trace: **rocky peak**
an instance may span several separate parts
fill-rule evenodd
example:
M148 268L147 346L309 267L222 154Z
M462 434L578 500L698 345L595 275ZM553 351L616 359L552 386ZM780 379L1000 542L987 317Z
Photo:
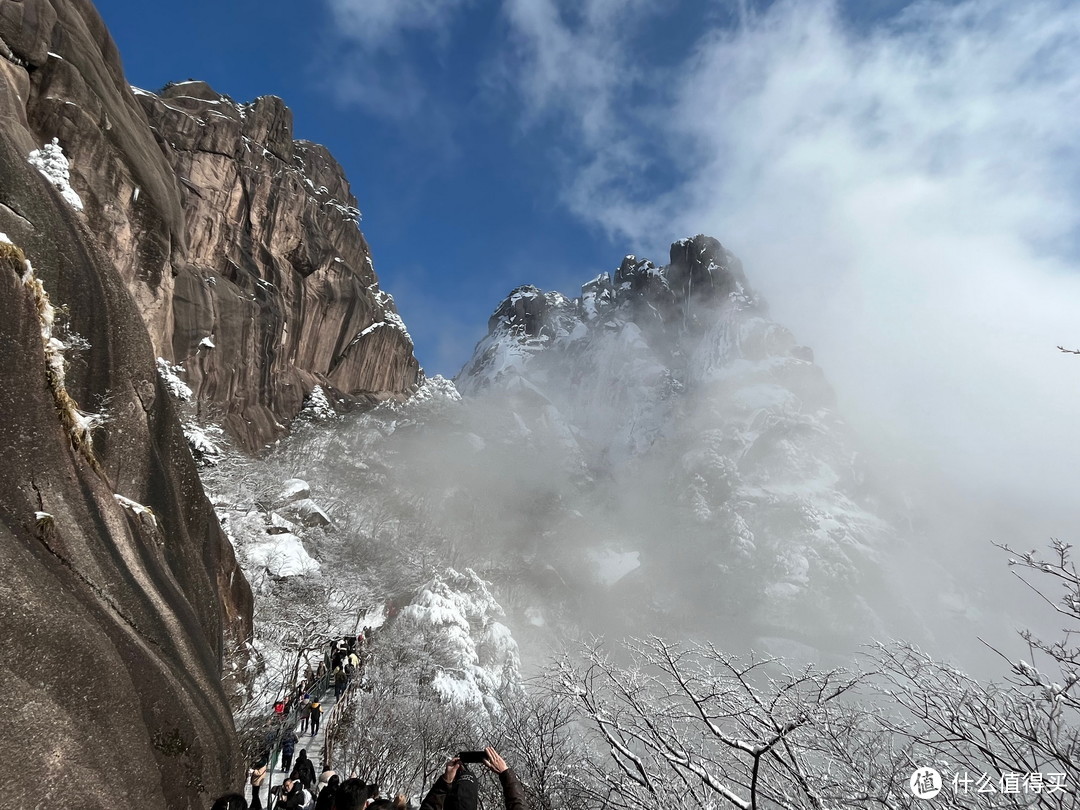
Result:
M541 543L555 545L563 535L592 548L573 565L604 581L605 569L596 560L632 560L625 586L644 609L638 620L652 622L663 614L719 616L769 650L823 636L822 629L850 639L864 633L891 598L874 555L896 537L862 490L863 475L848 431L835 410L834 394L812 355L787 329L767 317L764 302L750 289L738 260L714 238L700 235L672 244L669 264L661 266L632 254L582 286L580 297L570 299L530 287L517 288L496 310L488 332L454 382L467 401L481 396L515 417L499 426L506 436L482 435L485 445L510 444L521 457L555 452L566 480L580 480L581 498L567 516L555 508L549 517L559 528L543 526ZM882 596L872 607L860 594Z
M185 222L182 255L173 257L173 330L162 335L162 353L183 367L199 399L221 406L226 427L252 449L281 435L315 385L336 392L336 396L366 401L406 396L415 386L419 372L410 341L390 296L379 289L368 246L358 228L360 212L342 168L325 147L292 139L292 114L280 99L268 95L240 104L199 80L167 85L159 95L135 89L135 96L159 141L177 184Z
M695 237L678 240L670 247L670 261L665 274L669 285L681 299L713 300L733 293L752 296L739 260L715 238L699 234Z
M515 289L501 302L488 321L489 333L457 379L465 389L488 386L492 369L497 376L517 364L506 365L507 339L518 344L509 354L534 354L554 345L563 345L587 339L592 332L619 330L632 323L642 338L672 366L679 365L680 341L707 328L717 308L757 311L765 306L749 287L737 258L712 237L700 235L675 242L670 248L671 263L659 267L650 260L627 254L613 273L605 272L581 286L581 295L573 299L556 292L544 292L529 284Z

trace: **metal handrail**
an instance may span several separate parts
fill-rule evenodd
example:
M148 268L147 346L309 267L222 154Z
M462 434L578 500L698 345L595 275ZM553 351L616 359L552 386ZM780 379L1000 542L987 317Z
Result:
M286 729L291 730L295 729L299 719L300 703L294 700L290 709L281 715L276 738L267 761L268 777L266 788L268 792L273 788L274 774L276 772L274 766L280 754L282 738ZM324 666L324 673L305 691L315 699L320 699L327 690L331 673L328 666ZM324 664L329 664L329 656L327 653L324 658Z

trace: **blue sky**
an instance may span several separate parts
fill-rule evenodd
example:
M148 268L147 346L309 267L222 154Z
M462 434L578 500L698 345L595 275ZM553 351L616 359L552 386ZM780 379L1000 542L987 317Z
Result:
M572 293L576 287L632 250L659 252L682 233L621 234L583 217L566 204L566 180L589 158L564 110L539 110L523 99L514 70L522 35L500 2L417 2L413 0L311 1L300 14L291 0L237 0L227 3L192 0L168 6L136 0L99 0L98 6L120 48L130 83L153 90L172 80L199 78L242 102L266 93L282 96L294 111L296 136L326 144L344 166L364 214L363 229L370 242L384 287L393 293L415 339L419 357L430 373L455 374L483 333L488 315L511 287L527 282ZM677 70L704 29L731 26L739 17L739 4L673 0L629 17L636 69L655 71L655 83L643 79L625 95L653 104L667 71ZM658 194L676 184L678 169L659 157L632 181L640 194ZM577 3L561 7L568 25L573 26ZM367 10L350 26L349 6Z
M326 144L347 169L384 287L395 294L428 373L455 374L485 330L488 315L510 288L525 282L569 292L631 251L663 260L670 240L700 231L716 236L742 258L750 281L771 303L773 316L814 349L853 425L903 453L919 452L960 481L1064 504L1080 448L1074 425L1080 374L1054 346L1078 345L1080 199L1080 5L1071 0L866 0L843 5L827 0L341 0L148 3L143 0L98 0L133 83L154 90L170 80L199 78L239 100L276 93L294 110L297 136Z

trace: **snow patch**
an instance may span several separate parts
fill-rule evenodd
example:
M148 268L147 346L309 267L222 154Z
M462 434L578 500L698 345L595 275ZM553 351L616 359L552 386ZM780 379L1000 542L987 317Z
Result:
M114 498L121 507L135 514L144 522L156 528L157 524L156 516L150 508L135 501L118 494L114 494Z
M595 574L600 584L610 587L615 584L641 565L639 552L620 552L610 548L591 549L588 554L595 565Z
M248 568L262 568L273 577L311 576L320 573L321 565L307 553L300 538L293 533L282 533L268 536L265 540L248 545L243 551Z

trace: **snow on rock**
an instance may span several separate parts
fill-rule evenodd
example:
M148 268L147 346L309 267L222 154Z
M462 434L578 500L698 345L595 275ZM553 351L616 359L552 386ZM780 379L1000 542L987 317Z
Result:
M114 498L120 506L136 515L145 523L156 528L157 524L156 516L150 508L135 501L118 494L114 494Z
M320 564L308 554L300 538L293 533L281 533L266 536L265 540L249 543L241 552L246 562L246 568L263 569L272 576L281 578L288 577L317 575L320 571Z
M158 372L172 398L182 401L189 401L193 394L192 389L177 375L185 370L179 365L174 365L159 356L156 361Z
M217 348L211 336L206 336L198 344L200 348L212 349Z
M309 499L311 495L311 488L308 482L302 479L295 478L284 481L275 499L275 503L282 505L291 503L303 499Z
M311 498L302 498L291 503L285 511L287 515L295 517L299 523L310 528L330 525L331 519Z
M276 512L269 513L269 526L267 530L269 534L282 533L290 533L297 534L303 529L297 524L288 520Z
M28 162L32 165L59 190L65 201L74 209L81 212L84 206L82 200L70 185L70 166L57 138L53 138L52 142L44 145L41 149L32 151L28 157Z

